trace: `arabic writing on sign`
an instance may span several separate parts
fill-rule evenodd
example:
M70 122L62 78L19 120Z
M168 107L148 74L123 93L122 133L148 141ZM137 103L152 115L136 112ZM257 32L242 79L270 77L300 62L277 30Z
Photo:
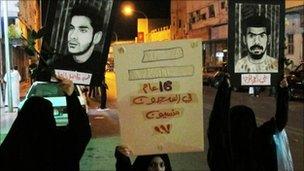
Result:
M142 86L142 90L145 94L149 93L156 92L171 91L172 89L172 81L169 80L169 81L162 82L162 81L151 83L144 83Z
M170 134L172 127L172 125L171 124L167 124L165 125L159 125L154 127L154 130L157 132L155 133L162 134Z
M152 62L166 60L172 60L180 58L182 58L184 55L183 49L180 47L173 47L175 48L158 49L154 49L144 50L143 54L144 54L142 61L143 63L148 62Z
M139 80L143 80L161 78L171 78L184 77L188 77L193 76L194 72L194 66L192 65L186 65L184 66L165 66L146 68L136 69L132 69L128 70L128 74L129 78L130 81Z
M82 84L86 85L90 84L91 79L92 75L93 74L81 72L77 72L64 70L58 70L56 69L55 71L56 75L72 80L75 84Z
M271 74L242 74L241 77L241 85L245 86L246 85L271 85Z
M186 103L190 103L194 101L194 99L197 99L196 94L192 93L184 93L180 94L162 94L146 96L145 95L141 96L139 96L131 97L131 105L153 105L170 104L177 104Z
M156 119L156 120L159 119L168 119L180 117L182 116L183 110L182 108L176 108L172 109L160 109L147 111L143 112L144 118L149 120Z

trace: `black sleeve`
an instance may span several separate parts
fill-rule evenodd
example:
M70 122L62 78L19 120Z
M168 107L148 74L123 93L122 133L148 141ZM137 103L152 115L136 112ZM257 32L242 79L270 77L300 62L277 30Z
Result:
M115 164L116 168L116 171L132 171L132 167L130 158L126 156L117 150L117 147L115 150L116 166Z
M288 111L289 105L288 101L289 99L288 88L280 88L279 86L278 90L278 94L276 104L276 112L275 119L278 131L282 131L286 125L287 124L288 116Z
M288 88L280 88L279 86L278 91L278 95L276 101L276 112L275 117L268 121L264 123L259 128L260 131L267 135L272 135L276 133L278 131L282 131L286 125L287 124L288 116L288 105L289 107L288 101L289 97L288 92Z
M91 130L88 117L86 113L84 108L81 105L75 91L74 91L72 95L70 96L66 96L67 104L68 119L67 132L69 140L68 142L71 144L66 144L71 148L71 152L74 159L79 160L83 154L88 143L91 137Z
M209 144L208 154L207 158L209 167L211 171L216 170L227 170L227 171L231 170L231 165L232 161L231 154L230 141L229 122L230 122L229 118L230 98L231 94L231 90L228 85L226 78L221 81L221 83L218 88L213 107L209 120L208 136Z
M230 102L231 90L228 86L227 80L223 79L220 84L218 88L216 96L214 101L213 108L210 115L209 122L208 135L209 141L214 139L216 137L222 133L227 131L229 127L229 116L228 114L230 106Z

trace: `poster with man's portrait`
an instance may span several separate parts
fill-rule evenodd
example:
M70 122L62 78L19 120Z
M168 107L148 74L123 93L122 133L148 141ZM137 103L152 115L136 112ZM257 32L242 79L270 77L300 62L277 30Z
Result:
M74 83L83 84L87 84L95 86L101 85L104 77L105 67L107 60L108 49L110 44L111 29L115 11L117 7L118 0L94 0L90 1L84 0L57 0L53 1L49 1L46 20L46 26L49 30L49 37L43 40L43 48L47 48L52 50L54 54L50 58L49 63L55 70L56 74L60 75L73 80Z
M228 40L229 66L229 71L232 76L232 80L235 85L248 86L259 86L257 85L268 86L273 84L278 78L283 68L282 61L284 53L284 0L254 0L256 1L248 0L231 0L229 3L229 36Z

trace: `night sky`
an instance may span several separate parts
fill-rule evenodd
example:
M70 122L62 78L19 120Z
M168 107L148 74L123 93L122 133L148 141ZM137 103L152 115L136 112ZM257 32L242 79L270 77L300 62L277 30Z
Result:
M118 39L119 40L127 40L134 39L136 35L137 27L137 18L144 18L144 16L143 15L139 13L135 13L131 16L124 16L121 12L121 5L124 1L122 0L120 5L119 6L118 12L114 21L113 31L117 33ZM143 12L147 15L148 18L159 18L170 19L170 0L129 0L129 2L131 2L135 5L135 9L139 10Z

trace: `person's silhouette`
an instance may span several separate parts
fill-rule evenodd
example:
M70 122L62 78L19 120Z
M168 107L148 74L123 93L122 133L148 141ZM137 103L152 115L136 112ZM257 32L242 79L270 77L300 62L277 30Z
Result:
M230 108L230 98L231 92L229 79L225 76L219 87L217 92L209 122L208 135L209 144L208 155L208 164L211 171L268 171L274 171L278 170L276 152L276 147L273 138L274 134L283 130L287 122L288 114L288 86L286 78L282 80L279 87L276 108L276 115L268 121L264 122L261 126L257 126L254 111L250 108L243 105L238 105Z
M75 92L73 83L69 80L59 77L59 84L66 95L68 118L68 125L62 128L56 127L55 120L53 114L53 107L50 101L41 97L36 96L31 97L25 102L5 139L0 147L0 170L8 171L9 170L15 171L16 170L79 170L79 162L91 137L91 131L87 115L84 109L82 108Z

